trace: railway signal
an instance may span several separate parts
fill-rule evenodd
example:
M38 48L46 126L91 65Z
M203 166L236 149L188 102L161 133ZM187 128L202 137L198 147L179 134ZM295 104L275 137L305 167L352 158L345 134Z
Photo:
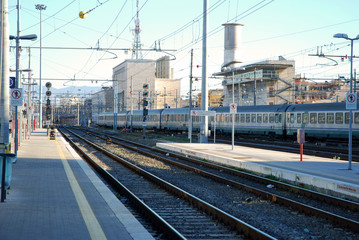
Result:
M45 85L48 90L46 92L47 99L46 102L46 123L48 130L49 128L50 123L51 125L51 103L50 96L52 95L52 91L51 93L50 89L52 86L51 82L47 82Z
M147 117L148 113L148 108L147 110L149 98L149 85L148 83L144 83L143 86L142 96L143 98L143 138L145 138L145 130L147 125L146 122Z

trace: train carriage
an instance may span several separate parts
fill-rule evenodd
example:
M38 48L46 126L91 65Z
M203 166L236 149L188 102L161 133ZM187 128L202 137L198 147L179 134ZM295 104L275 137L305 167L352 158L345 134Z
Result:
M342 102L340 103L309 104L292 105L288 108L286 116L287 120L287 131L288 135L296 136L297 129L301 128L305 129L305 134L307 137L320 138L348 138L349 120L349 110L346 110L346 104ZM352 110L353 118L352 126L354 139L359 139L359 110ZM358 105L357 109L359 109Z
M114 115L113 112L104 112L100 114L99 113L97 124L101 126L113 126L113 119Z
M161 129L161 114L163 110L164 109L150 109L149 111L148 109L148 114L146 118L146 129L151 129L155 130L157 129ZM135 110L134 112L133 110L132 125L133 129L142 129L143 127L143 110ZM129 122L127 124L129 127L131 123Z
M161 124L162 130L181 131L187 131L188 130L189 116L189 109L187 108L167 108L163 110L162 115Z
M189 121L189 108L181 108L173 109L169 108L164 110L162 113L162 130L181 131L188 131ZM198 131L200 130L201 120L201 116L192 116L192 131ZM194 110L200 110L202 109L198 107L191 109ZM214 108L209 106L208 111L212 111ZM214 120L210 116L209 118L209 123Z
M285 135L285 112L289 105L260 105L258 106L238 106L234 121L235 121L235 134L248 134L271 135ZM228 133L232 132L232 115L230 114L229 107L217 107L213 109L217 112L216 117L217 126L216 129L224 133Z

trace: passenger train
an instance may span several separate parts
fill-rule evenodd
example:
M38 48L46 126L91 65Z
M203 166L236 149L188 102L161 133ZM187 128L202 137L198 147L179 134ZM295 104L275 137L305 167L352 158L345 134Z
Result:
M342 102L340 103L320 103L316 104L276 105L246 106L237 106L237 112L234 119L235 134L244 134L267 135L296 138L297 129L304 128L306 138L316 138L329 139L348 138L349 120L349 110L346 110L346 104ZM148 114L146 122L146 129L174 131L187 131L189 124L189 108L167 108L165 109L158 109L148 110ZM228 107L209 107L208 111L216 111L216 116L209 117L209 128L213 131L215 128L217 133L231 133L232 129L232 116ZM117 128L130 128L131 124L131 111L122 111L117 114ZM352 131L353 139L359 140L359 103L357 109L352 111ZM132 117L132 129L143 129L143 110L134 110ZM112 127L114 122L114 113L103 113L99 115L97 125ZM201 117L195 115L192 119L192 131L199 131L200 125ZM199 110L199 108L194 108L194 110Z

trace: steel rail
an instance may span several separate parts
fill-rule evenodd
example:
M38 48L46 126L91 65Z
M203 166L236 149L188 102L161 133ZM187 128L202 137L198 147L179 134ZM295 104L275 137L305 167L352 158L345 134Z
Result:
M141 175L146 178L157 184L161 187L174 194L181 198L186 199L198 208L202 210L214 218L235 229L238 233L242 234L251 239L277 239L233 216L204 201L185 191L169 183L146 171L142 169L120 157L106 150L100 146L89 141L77 134L68 129L66 130L104 154L113 159L117 161Z
M63 133L61 129L58 129L61 134L80 155L105 179L114 189L129 199L133 206L141 212L154 223L156 224L158 228L162 230L170 239L175 239L182 240L187 239L175 229L161 217L149 207L134 194L107 171L93 160L91 157L82 150L67 136Z
M168 154L173 157L188 161L205 166L228 173L234 175L254 181L268 185L269 184L275 185L277 189L278 188L287 191L291 192L314 199L319 200L351 210L359 212L359 204L353 201L347 200L317 192L274 180L263 177L234 169L216 164L216 163L207 162L193 158L185 156L184 155L157 148L154 148L139 144L135 142L117 137L112 136L112 140L113 139L135 145L142 148L146 148L159 153L164 154ZM100 134L98 132L90 131L92 134L96 135Z
M330 221L334 224L351 229L354 232L359 232L359 222L332 213L304 204L297 202L287 198L268 192L243 184L233 181L211 173L180 163L140 149L138 148L145 148L153 151L153 149L140 144L129 141L127 141L139 147L132 147L125 144L118 143L129 149L140 153L169 163L190 171L197 173L201 175L212 179L218 182L238 188L257 195L262 197L267 200L281 204L287 207L293 208L310 216L315 216L320 217L326 219ZM315 194L315 192L312 192L313 196L315 195L317 197L321 196L327 200L331 199L333 204L337 204L339 199L331 197L326 195L320 194ZM358 210L359 205L349 201L344 201L343 204L347 204L348 207L352 207ZM198 162L203 165L205 165L203 161ZM274 183L277 187L277 182ZM111 137L114 139L117 137ZM298 188L297 190L303 190ZM337 201L333 201L336 199ZM319 198L321 200L323 199Z

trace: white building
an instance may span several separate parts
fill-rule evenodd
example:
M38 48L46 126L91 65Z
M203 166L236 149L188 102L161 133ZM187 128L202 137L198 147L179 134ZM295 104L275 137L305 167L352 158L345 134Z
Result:
M139 110L143 108L142 103L142 98L143 84L145 83L149 84L150 99L148 109L156 109L168 107L172 108L179 106L180 94L180 79L172 79L172 71L169 64L170 60L168 57L163 57L156 61L154 60L136 59L126 60L117 66L113 68L113 73L114 103L116 108L120 111Z

